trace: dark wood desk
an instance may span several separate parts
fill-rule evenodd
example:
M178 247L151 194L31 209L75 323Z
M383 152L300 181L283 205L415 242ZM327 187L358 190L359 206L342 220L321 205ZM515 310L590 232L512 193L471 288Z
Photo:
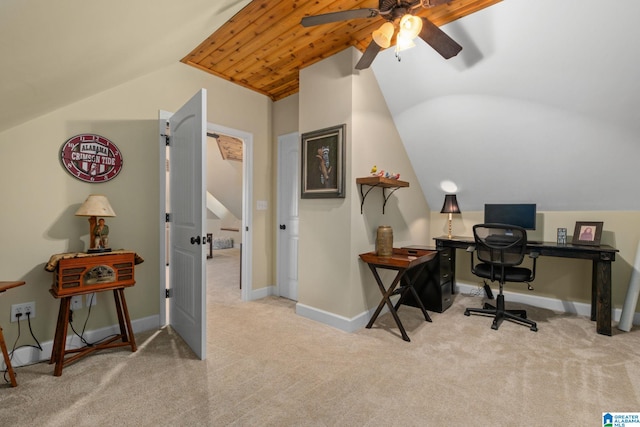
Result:
M397 311L403 300L407 292L411 292L414 299L418 304L425 318L425 321L432 322L420 298L413 287L413 284L429 261L437 255L437 251L421 251L401 249L394 248L391 257L378 257L375 252L364 253L359 255L362 260L367 263L374 276L383 297L366 327L370 329L386 303L401 333L403 340L409 342L410 340L398 316ZM386 289L377 270L378 268L398 271L391 284ZM399 294L400 298L394 307L390 300L390 297ZM401 283L401 287L396 290L396 287Z
M611 289L612 285L611 272L611 264L615 259L615 255L618 250L611 246L607 245L589 246L585 245L559 244L555 242L528 242L527 247L527 253L536 252L541 256L546 256L592 260L592 287L591 310L591 320L596 320L596 333L612 336L612 314ZM446 248L465 249L476 243L472 237L454 237L450 239L444 236L436 238L436 249L440 250ZM452 254L453 271L455 271L455 250Z
M9 356L1 327L0 328L0 346L3 356L7 371L9 375L10 381L12 387L16 387L17 383L14 370L11 364L11 360ZM0 293L2 293L9 289L20 286L24 285L26 283L23 281L0 281Z

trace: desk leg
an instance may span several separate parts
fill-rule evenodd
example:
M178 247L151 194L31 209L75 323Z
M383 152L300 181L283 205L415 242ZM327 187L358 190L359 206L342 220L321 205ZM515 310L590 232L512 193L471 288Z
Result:
M369 266L380 289L383 295L383 299L381 301L366 327L367 328L371 328L374 322L377 318L385 304L387 305L401 333L403 340L410 342L410 340L400 320L394 307L389 298L393 293L403 274L403 271L399 271L392 283L386 291L381 279L376 269L373 265L369 264Z
M611 283L611 261L607 260L594 260L592 272L592 302L591 319L597 321L596 325L597 333L610 336L612 335L612 329L611 324L612 320Z
M55 363L54 376L61 376L63 367L67 333L70 310L71 297L65 297L60 300L60 306L58 319L50 363Z
M413 285L416 281L426 266L426 262L423 265L416 268L416 270L411 278L408 278L406 273L403 275L402 280L403 291L395 306L396 312L400 306L403 302L406 297L406 293L410 291L415 301L418 305L422 312L424 316L426 321L432 322L423 303Z
M124 288L114 290L114 298L119 322L120 330L122 337L122 341L130 343L133 353L137 350L134 336L124 294Z

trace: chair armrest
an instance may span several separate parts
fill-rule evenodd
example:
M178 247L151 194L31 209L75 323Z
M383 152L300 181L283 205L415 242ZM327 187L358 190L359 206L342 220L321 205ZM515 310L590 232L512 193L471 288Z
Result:
M472 253L473 252L476 250L476 246L474 245L472 245L467 247L466 252Z
M530 258L533 258L534 259L539 257L540 255L540 253L535 251L533 251L528 254Z

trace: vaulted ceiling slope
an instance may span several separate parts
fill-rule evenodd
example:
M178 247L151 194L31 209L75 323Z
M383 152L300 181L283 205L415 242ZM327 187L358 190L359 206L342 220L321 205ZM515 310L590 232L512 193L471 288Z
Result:
M138 1L122 0L97 1L75 0L54 1L48 0L1 0L0 5L0 56L2 63L0 70L0 131L4 130L62 107L177 62L209 35L247 4L249 0L142 0Z
M275 2L268 0L254 0L183 58L183 62L266 95L275 101L298 92L298 73L300 69L333 55L351 46L364 51L371 41L371 34L385 22L381 17L355 19L305 28L299 24L304 16L357 9L376 8L380 5L377 0L342 0L321 2L314 0L288 0ZM417 8L415 15L426 17L435 24L440 26L497 3L502 0L451 0L450 2L429 8Z
M599 0L507 0L442 28L465 47L456 58L444 61L422 43L404 54L400 63L396 61L392 52L382 52L372 67L431 209L440 209L445 193L440 187L441 181L450 180L458 185L458 198L462 211L481 210L484 203L533 202L542 210L575 211L640 211L638 162L640 158L640 56L638 47L640 2L633 0L617 0L615 8L605 7ZM575 220L598 220L598 215L578 214Z

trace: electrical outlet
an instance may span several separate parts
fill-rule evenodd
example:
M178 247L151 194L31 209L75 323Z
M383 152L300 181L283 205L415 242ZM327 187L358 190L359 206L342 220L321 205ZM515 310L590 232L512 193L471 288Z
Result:
M71 297L71 302L70 306L71 310L79 310L83 308L82 295L77 295L79 296L75 296Z
M97 304L97 293L93 292L95 293L87 294L86 297L86 305L87 307L94 306Z
M17 322L21 320L27 319L27 313L29 313L29 318L31 319L35 318L36 313L35 310L35 302L30 302L26 303L16 304L11 305L11 317L10 322ZM21 314L21 317L16 315Z

